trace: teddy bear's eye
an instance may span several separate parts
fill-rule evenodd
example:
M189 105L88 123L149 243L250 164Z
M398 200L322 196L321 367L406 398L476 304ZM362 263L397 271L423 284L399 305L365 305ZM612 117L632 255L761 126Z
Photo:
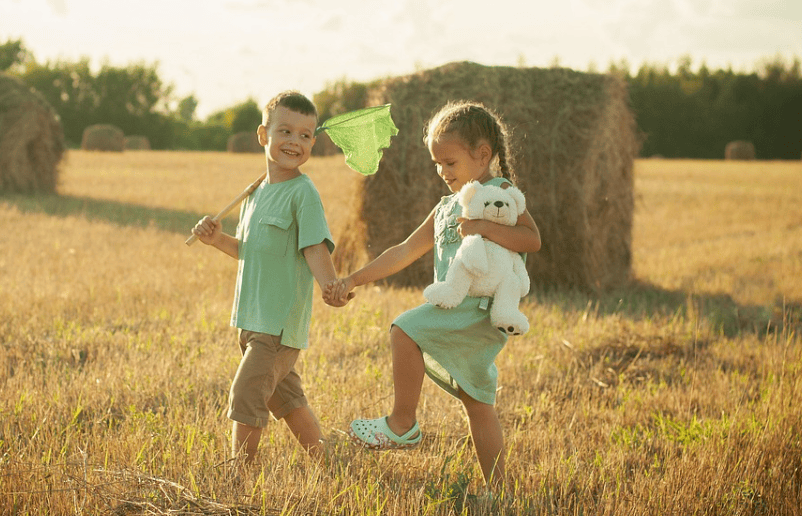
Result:
M488 202L487 200L484 204L485 207L489 206L490 204L489 200Z

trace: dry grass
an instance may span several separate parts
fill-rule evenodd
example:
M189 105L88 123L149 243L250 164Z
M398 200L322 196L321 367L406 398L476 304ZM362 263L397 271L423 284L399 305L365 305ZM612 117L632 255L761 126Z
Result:
M263 156L153 152L105 154L69 151L58 196L1 196L0 213L5 223L0 280L0 501L4 514L371 514L475 514L469 495L480 492L480 477L459 405L426 382L419 417L426 436L418 451L372 455L345 445L342 431L353 417L384 414L392 403L387 328L394 315L421 302L420 290L362 288L351 305L335 311L316 301L310 349L301 355L307 393L331 440L330 463L324 468L309 462L280 423L267 428L257 469L239 478L227 459L229 425L224 416L228 386L238 360L233 330L227 326L236 263L207 248L182 244L192 222L203 213L214 213L260 173ZM496 514L795 514L802 501L802 434L800 330L802 326L802 167L799 163L643 161L637 161L633 257L637 283L597 298L571 291L539 292L522 305L534 327L525 337L511 339L499 358L500 386L498 405L508 449L509 490ZM338 157L314 158L307 168L320 190L336 238L345 232L353 174Z

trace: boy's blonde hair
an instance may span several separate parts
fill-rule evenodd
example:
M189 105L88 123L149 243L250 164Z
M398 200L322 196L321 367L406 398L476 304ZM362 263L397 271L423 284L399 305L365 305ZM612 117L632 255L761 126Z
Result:
M304 115L312 115L318 120L318 114L314 103L301 93L295 90L288 90L278 94L267 103L262 112L262 124L266 127L270 127L271 117L276 109L280 106Z
M515 176L512 166L508 141L509 135L507 128L496 113L479 102L463 101L452 101L447 104L436 113L424 127L424 142L427 146L432 142L437 141L446 134L459 136L471 151L475 150L484 142L490 145L493 156L498 158L498 166L501 176L515 183Z

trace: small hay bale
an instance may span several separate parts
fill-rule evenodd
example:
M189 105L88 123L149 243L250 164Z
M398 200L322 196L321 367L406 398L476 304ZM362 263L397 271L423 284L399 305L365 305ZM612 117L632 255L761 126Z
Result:
M490 67L464 62L385 81L368 92L367 105L392 104L392 116L399 129L376 174L361 180L346 234L339 236L335 260L338 270L354 270L390 246L402 241L422 222L442 196L451 194L438 176L422 137L423 125L434 112L450 100L472 100L481 102L499 113L513 133L511 147L519 186L526 195L528 208L539 227L543 243L541 251L528 257L527 268L535 285L561 285L597 291L627 282L631 273L631 237L634 206L633 163L641 147L624 80L613 75L580 73L566 69ZM432 252L388 280L395 285L424 286L432 281Z
M124 146L125 150L151 150L149 139L145 136L137 135L127 136L124 139Z
M50 193L55 191L58 179L58 165L65 151L63 132L59 117L42 95L30 88L20 79L0 73L0 192L27 193L39 192Z
M264 152L264 148L259 143L256 131L242 131L234 134L227 139L227 151L234 153L257 153Z
M125 145L125 137L123 131L119 128L110 124L97 124L86 127L83 132L81 146L82 150L93 151L123 152Z
M725 160L754 160L756 156L754 144L748 141L739 140L737 141L733 141L728 143L725 148Z

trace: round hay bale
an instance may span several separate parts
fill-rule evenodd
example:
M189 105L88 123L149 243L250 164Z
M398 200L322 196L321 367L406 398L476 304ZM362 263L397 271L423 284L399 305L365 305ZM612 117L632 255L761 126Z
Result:
M260 145L255 131L246 131L236 133L229 137L227 141L227 151L235 153L257 153L264 152L264 148Z
M399 131L384 154L377 174L361 179L348 227L354 229L339 237L335 260L338 270L353 270L405 238L420 224L442 196L450 193L437 173L422 139L423 125L435 111L448 101L462 99L482 102L500 114L512 132L511 146L519 186L526 196L528 209L539 226L543 243L541 251L528 257L527 268L535 285L562 285L598 291L627 282L631 273L631 237L634 206L633 163L641 147L624 80L613 75L581 73L565 69L491 67L463 62L384 81L368 92L367 105L392 104L391 113ZM388 280L395 285L424 286L432 281L432 252Z
M124 150L151 150L149 140L146 136L135 135L131 136L124 137Z
M62 128L59 117L42 95L30 88L20 79L0 73L0 192L27 193L39 192L50 193L55 191L58 179L58 165L65 151L65 146Z
M728 143L725 148L725 160L754 160L756 156L754 144L752 142L739 140L737 141L733 141Z
M123 152L125 145L125 137L123 131L119 128L110 124L97 124L86 127L83 132L81 146L82 150L95 151Z

